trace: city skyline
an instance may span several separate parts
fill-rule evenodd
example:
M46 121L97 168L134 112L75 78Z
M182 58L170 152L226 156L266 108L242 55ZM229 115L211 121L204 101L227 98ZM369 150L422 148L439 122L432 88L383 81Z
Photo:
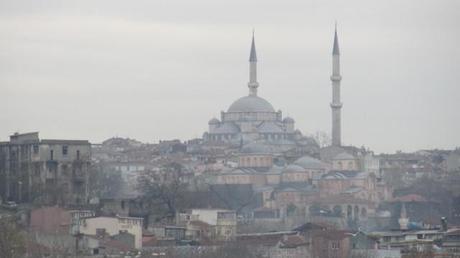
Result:
M27 5L21 1L6 1L0 4L1 36L0 108L7 111L0 115L2 141L15 132L39 131L45 138L78 138L97 143L116 135L133 138L146 142L177 138L184 140L200 137L206 130L209 118L228 108L232 101L247 91L247 64L252 28L256 29L259 64L259 93L285 114L294 118L299 129L307 135L320 131L330 132L331 57L335 18L337 19L341 50L342 90L342 139L344 145L366 146L378 152L410 151L433 148L453 149L460 142L457 98L460 92L456 84L460 52L455 44L460 38L455 26L458 21L460 4L444 0L445 4L421 2L413 12L411 3L392 2L374 7L361 1L362 10L348 10L344 4L337 2L317 7L313 1L305 4L296 3L275 10L273 2L268 2L268 8L260 11L254 3L244 9L238 21L232 20L223 7L203 1L189 8L199 8L200 4L212 5L210 17L178 11L183 17L174 13L179 2L166 5L142 2L125 10L121 1L105 9L103 0L94 5L85 2L72 10L54 3L46 7L37 4ZM225 6L231 10L238 10L245 4L239 1ZM272 20L266 16L279 14Z

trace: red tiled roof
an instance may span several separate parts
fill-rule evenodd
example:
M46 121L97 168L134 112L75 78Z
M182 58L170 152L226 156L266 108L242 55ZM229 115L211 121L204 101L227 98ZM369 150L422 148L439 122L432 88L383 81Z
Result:
M428 202L428 200L421 196L416 194L409 194L407 195L396 197L391 201L395 202Z
M293 232L274 232L265 234L261 233L262 234L246 235L241 235L237 236L237 241L242 244L253 245L275 246L278 243L283 239L283 236L296 234L296 232L291 231Z

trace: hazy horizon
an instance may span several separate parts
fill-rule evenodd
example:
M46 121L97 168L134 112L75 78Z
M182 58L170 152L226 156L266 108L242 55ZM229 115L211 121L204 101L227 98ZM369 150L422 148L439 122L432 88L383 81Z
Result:
M231 1L140 1L130 2L114 0L69 2L49 1L1 0L0 5L0 109L0 141L7 141L10 134L40 131L40 138L85 139L97 144L112 136L129 137L145 142L172 139L185 140L200 137L208 128L208 121L214 117L220 118L220 111L227 110L232 102L248 93L248 60L252 28L255 32L258 59L259 94L287 116L295 118L297 128L307 135L320 131L330 132L331 112L329 105L331 98L331 57L334 23L337 19L341 55L342 89L342 137L344 145L366 146L377 152L412 151L431 148L452 149L460 145L459 87L460 75L460 31L460 2L452 0L434 1L287 1Z

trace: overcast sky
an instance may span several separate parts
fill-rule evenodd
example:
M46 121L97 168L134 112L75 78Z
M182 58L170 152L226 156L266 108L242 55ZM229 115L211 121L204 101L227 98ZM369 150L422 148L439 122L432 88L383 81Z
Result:
M334 23L337 19L341 54L343 143L359 146L364 145L378 152L411 151L427 148L454 148L460 144L460 0L391 0L379 1L359 0L335 1L305 0L301 1L249 0L143 0L133 1L111 0L48 1L0 0L0 140L5 140L14 132L40 131L41 138L87 139L96 144L112 136L130 137L146 142L177 138L184 140L202 136L209 119L217 117L236 99L248 93L248 59L252 29L255 28L259 75L259 95L296 120L296 127L306 134L322 131L330 132L331 114L329 104L331 100L331 53Z

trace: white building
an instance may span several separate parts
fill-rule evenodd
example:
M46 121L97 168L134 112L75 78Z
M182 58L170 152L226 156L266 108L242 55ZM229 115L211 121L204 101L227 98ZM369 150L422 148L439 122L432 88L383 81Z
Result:
M191 221L200 221L205 223L209 225L212 229L212 233L213 237L217 240L229 240L233 239L236 235L237 223L236 212L232 210L216 209L190 209L187 213L183 213L178 215L178 222L181 224L186 224Z
M89 218L82 218L80 226L80 233L87 235L101 235L106 234L110 236L116 235L124 231L133 235L135 239L135 248L140 249L142 246L142 229L143 219L134 217L93 217Z

